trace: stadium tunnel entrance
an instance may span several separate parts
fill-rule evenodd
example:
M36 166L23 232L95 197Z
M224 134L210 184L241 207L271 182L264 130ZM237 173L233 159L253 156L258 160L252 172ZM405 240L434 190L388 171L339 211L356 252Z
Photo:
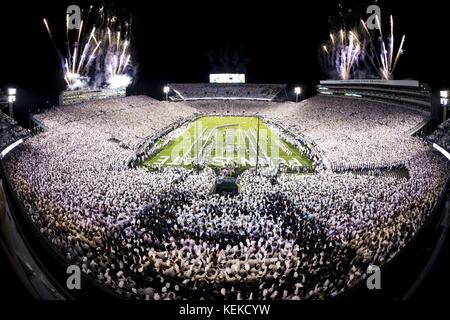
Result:
M236 195L240 192L239 191L238 179L237 179L233 177L220 177L216 179L216 180L214 188L214 193L216 193L222 195Z

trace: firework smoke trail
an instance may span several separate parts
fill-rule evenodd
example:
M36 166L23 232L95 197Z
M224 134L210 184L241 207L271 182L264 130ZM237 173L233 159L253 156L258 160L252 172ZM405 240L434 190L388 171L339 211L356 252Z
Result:
M103 48L104 58L101 62L104 64L99 67L107 72L106 78L108 83L116 82L118 78L122 82L127 69L130 65L131 58L130 49L130 40L128 32L128 23L121 24L117 17L113 17L107 21L106 29L105 27L100 35L104 39L105 47Z
M54 39L49 26L47 21L44 17L43 22L50 37L53 42L54 42Z
M68 63L67 59L64 59L62 54L58 48L55 41L49 25L47 19L44 18L43 21L45 27L51 40L54 47L61 61L63 61L64 78L69 88L71 84L67 73L68 67Z
M378 17L376 17L376 21L379 32L378 42L374 40L377 36L376 34L369 31L365 22L361 20L362 25L368 38L368 45L370 52L369 58L372 64L383 80L392 80L394 77L394 72L400 58L403 53L404 44L406 39L405 35L403 35L400 45L396 52L395 46L394 25L394 19L392 15L390 17L390 36L385 40L381 23Z
M95 22L91 23L89 21L92 9L92 5L88 12L87 19L81 20L79 29L71 31L69 27L69 16L66 14L65 46L66 48L64 54L58 49L49 25L47 19L42 19L51 40L62 62L62 67L64 74L64 80L66 81L68 89L72 90L87 86L93 81L95 87L100 87L117 82L113 77L119 77L120 83L124 85L131 82L131 78L127 76L127 72L133 71L131 64L130 44L130 40L128 32L129 25L127 22L123 23L116 17L108 17L105 13L103 8L99 9L97 18ZM93 65L97 66L94 71Z
M87 55L88 55L88 51L90 47L90 44L94 36L96 30L95 26L90 33L88 40L83 49L82 52L79 64L77 70L77 74L81 74L80 73L81 68L84 72L84 68L82 69L83 65L84 67L84 62Z
M341 29L337 34L330 33L330 41L322 46L323 65L323 69L328 72L331 78L336 77L334 73L337 72L337 77L342 80L346 80L350 79L352 70L356 61L357 61L361 52L361 44L357 35L354 31L347 32ZM337 42L336 39L340 39Z

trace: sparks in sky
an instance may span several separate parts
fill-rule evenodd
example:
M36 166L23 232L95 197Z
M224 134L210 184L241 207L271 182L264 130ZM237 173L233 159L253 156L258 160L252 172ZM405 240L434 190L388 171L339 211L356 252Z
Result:
M60 57L65 81L69 90L73 90L91 86L94 87L101 87L105 85L129 84L131 78L129 74L133 72L131 63L129 22L122 21L115 16L109 17L105 14L104 8L100 8L95 16L91 6L88 11L86 17L81 21L79 29L74 30L70 30L69 25L69 15L66 16L65 43L64 51L59 49L47 20L43 20L46 30ZM129 81L122 81L126 78Z

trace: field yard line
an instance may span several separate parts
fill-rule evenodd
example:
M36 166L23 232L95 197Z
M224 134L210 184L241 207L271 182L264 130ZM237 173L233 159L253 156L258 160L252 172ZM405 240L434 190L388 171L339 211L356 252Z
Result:
M239 126L238 124L230 124L228 125L222 125L214 127L211 131L207 138L205 143L202 146L199 152L200 158L202 158L202 153L203 155L204 150L208 143L211 138L212 135L220 129L228 127L232 127Z
M274 139L277 146L281 148L289 157L290 155L291 157L292 153L284 143L285 142L282 142L280 138L277 135L276 139Z
M188 155L190 155L191 152L194 147L205 133L208 129L209 128L205 128L199 137L197 137L197 138L190 147L189 149L182 158L182 159L186 159Z
M246 138L248 139L250 144L251 144L251 147L255 153L256 156L257 151L255 146L253 142L249 136L247 131L246 133L245 131L244 139Z
M246 138L243 132L245 130L240 129L239 131L242 141L242 145L244 148L244 153L246 150L246 145L245 140Z
M267 152L261 145L259 146L266 160L270 165L271 166L273 165L272 160L268 157ZM249 137L249 141L250 141L255 152L257 155L256 145L255 147L254 143L250 137ZM251 129L249 130L252 135L257 141L256 133L252 132L255 130ZM247 132L247 136L249 136L249 135Z
M216 132L218 127L216 127L212 129L210 133L206 139L206 142L204 144L203 143L199 152L200 157L201 159L204 157L202 157L204 150L208 144L209 140L210 140L212 135Z

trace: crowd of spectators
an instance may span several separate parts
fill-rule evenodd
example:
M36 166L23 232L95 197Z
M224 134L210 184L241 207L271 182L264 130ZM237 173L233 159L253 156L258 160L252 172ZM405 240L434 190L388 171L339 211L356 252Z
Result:
M14 190L41 234L72 264L79 264L84 272L110 288L137 299L323 299L337 295L351 288L366 276L367 267L372 264L381 266L397 255L417 233L435 208L449 180L450 164L422 141L404 134L422 118L406 110L383 109L381 105L316 97L299 104L261 104L259 113L316 143L334 166L311 174L281 174L275 179L258 175L250 169L239 177L240 191L236 196L210 194L217 177L211 169L206 168L199 172L182 168L167 168L149 172L140 167L128 168L127 161L146 137L150 137L169 125L198 113L208 114L209 110L195 104L158 102L142 97L128 97L60 108L37 116L48 130L30 139L7 156L5 166ZM409 172L407 179L377 175L355 175L342 169L361 168L387 168L401 163ZM227 114L218 104L210 102L215 114ZM232 104L238 114L242 114L237 102Z
M29 134L28 130L24 129L15 121L8 116L1 112L0 113L0 151L17 141L28 136Z
M428 140L433 143L435 143L446 150L450 152L450 120L448 120L440 125L438 129L428 137Z
M275 84L267 84L263 85L259 84L216 84L213 83L209 84L172 84L168 86L177 93L177 98L184 100L212 99L235 98L261 100L266 100L270 101L276 98L278 94L285 89L285 85Z

